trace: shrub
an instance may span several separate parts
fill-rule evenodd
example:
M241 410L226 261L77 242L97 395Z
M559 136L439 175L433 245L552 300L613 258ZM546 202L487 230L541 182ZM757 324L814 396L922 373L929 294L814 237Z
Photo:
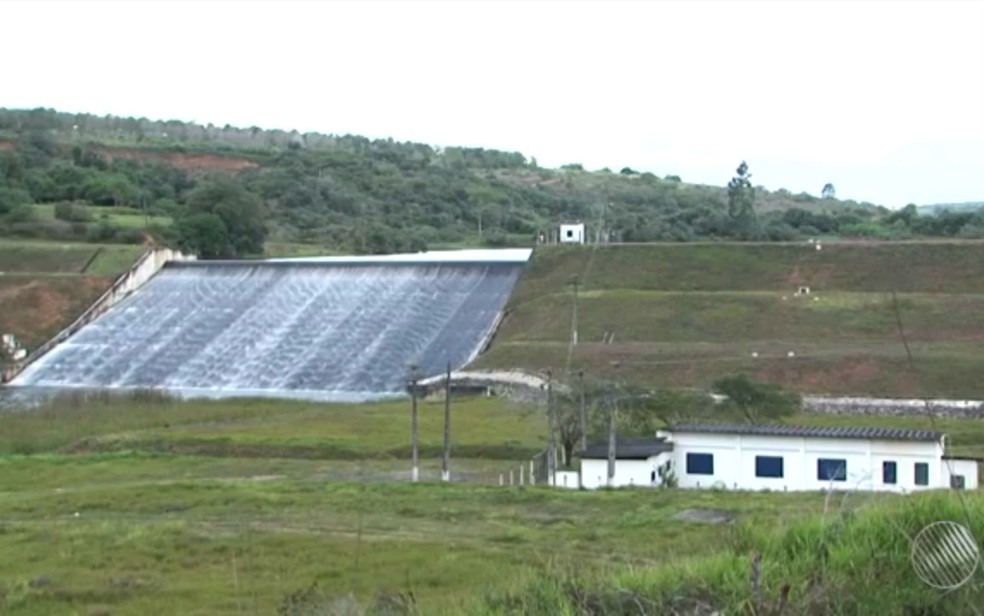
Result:
M54 214L56 219L68 222L87 222L91 221L91 216L87 206L80 204L68 202L60 202L55 205Z
M32 203L30 195L24 190L4 186L0 186L0 216L10 212L18 206L28 205Z

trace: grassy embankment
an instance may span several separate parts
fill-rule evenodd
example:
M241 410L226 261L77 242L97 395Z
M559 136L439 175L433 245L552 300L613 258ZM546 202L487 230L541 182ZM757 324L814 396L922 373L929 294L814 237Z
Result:
M22 344L31 349L41 344L69 324L110 286L114 278L132 265L143 251L143 247L128 245L107 245L14 240L5 238L0 241L0 332L15 334Z
M570 587L558 592L557 579L575 582L584 596L610 601L612 587L626 588L646 600L670 603L698 592L722 605L741 600L750 552L763 551L763 583L770 594L782 580L804 587L811 551L819 534L831 543L828 579L841 594L855 592L858 574L877 567L883 580L909 581L900 553L904 536L862 515L841 535L815 521L825 508L824 495L695 491L647 491L583 492L498 486L498 476L541 447L544 421L540 411L489 398L454 401L454 484L408 484L407 402L345 406L263 400L178 402L140 393L124 399L66 397L33 412L0 414L0 550L18 557L0 561L0 606L9 614L161 613L214 614L273 613L293 595L299 603L335 604L351 594L362 605L412 592L421 614L503 612L554 614L569 611ZM421 408L422 467L427 480L438 476L442 404L425 402ZM917 507L921 500L854 494L833 504L835 510L872 506L901 507L903 530L929 514ZM984 448L984 424L952 420L942 424L967 452ZM674 519L685 509L713 509L738 518L735 524L702 524ZM905 601L925 602L933 594L902 586ZM799 417L796 422L833 422L835 417ZM893 426L923 425L918 419L893 419Z
M779 381L803 393L899 396L984 397L979 378L984 366L979 348L984 336L984 242L847 243L826 243L820 252L811 244L701 244L539 248L511 298L508 314L490 351L478 361L478 367L537 369L565 367L570 334L573 297L571 279L579 276L579 340L571 364L601 378L613 376L612 360L619 359L623 377L650 385L705 386L724 373L745 371L762 380ZM910 372L897 324L893 290L897 293L898 311L915 360L916 374ZM799 286L810 286L811 295L795 296Z

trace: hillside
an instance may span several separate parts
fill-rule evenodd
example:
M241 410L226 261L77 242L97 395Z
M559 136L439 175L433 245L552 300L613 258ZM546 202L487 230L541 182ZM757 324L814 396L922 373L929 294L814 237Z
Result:
M334 251L375 253L468 245L531 245L539 233L549 234L561 220L582 220L588 224L590 237L619 241L679 241L730 237L735 233L725 188L734 170L722 169L720 186L692 185L671 174L663 177L630 169L587 171L574 162L559 169L545 169L523 154L475 148L446 147L344 136L197 125L179 122L60 113L52 110L0 110L0 234L46 238L140 243L146 230L162 241L197 243L213 240L214 251L240 255L259 251L254 241L234 247L238 221L257 218L261 241L316 243ZM872 205L758 188L755 195L762 239L776 240L825 234L898 235L905 230L885 231L877 222L888 213ZM144 224L119 224L109 212L123 208L145 215ZM211 219L173 228L172 219L190 219L196 214L217 214L221 223ZM225 190L208 192L218 180ZM31 203L45 204L48 210L31 209ZM244 202L251 210L242 216Z
M984 368L979 348L984 336L984 242L824 243L818 252L814 244L668 244L584 247L539 247L511 299L507 314L490 350L478 362L478 367L565 371L571 333L574 275L579 279L578 325L579 343L573 350L570 366L596 376L614 376L613 361L620 360L619 377L646 385L705 386L726 373L744 371L761 380L779 381L802 393L984 398L979 376ZM893 290L906 338L914 355L916 375L908 369L905 348L898 332ZM810 287L810 295L796 295L800 286Z
M935 215L945 211L950 212L974 212L984 210L984 201L978 201L976 202L944 203L918 206L917 210L920 215Z
M60 244L34 241L4 240L0 246L0 333L13 333L24 347L29 351L44 343L76 318L110 287L115 277L131 266L141 254L142 247L92 244Z

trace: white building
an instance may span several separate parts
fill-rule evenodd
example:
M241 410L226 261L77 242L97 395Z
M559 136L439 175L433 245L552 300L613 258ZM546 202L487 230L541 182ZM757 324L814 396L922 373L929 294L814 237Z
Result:
M585 225L582 223L577 223L573 224L561 224L560 227L559 239L560 243L572 243L583 244L585 240Z
M978 489L978 459L945 456L945 434L933 431L884 428L842 427L828 428L779 425L725 424L679 424L658 432L655 438L617 439L614 486L660 486L664 472L671 471L680 488L711 488L749 490L803 491L829 489L909 492L930 489L949 488ZM607 486L607 442L589 446L581 455L581 485L591 489Z
M621 437L616 439L616 456L615 473L612 487L643 486L656 486L660 484L659 469L662 465L672 467L674 445L663 438L635 437ZM607 441L590 445L580 454L581 466L581 483L583 488L592 489L607 486L608 450Z

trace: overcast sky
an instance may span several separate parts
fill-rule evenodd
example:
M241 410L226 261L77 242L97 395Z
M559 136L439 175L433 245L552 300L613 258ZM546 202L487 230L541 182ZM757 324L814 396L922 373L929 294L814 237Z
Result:
M579 161L589 169L630 167L700 183L725 184L742 158L748 161L755 184L818 194L824 183L833 181L840 197L897 207L913 202L921 204L984 199L984 2L803 1L741 2L579 2L567 1L323 2L249 1L0 2L0 107L50 107L67 111L326 132L519 151L548 167Z

